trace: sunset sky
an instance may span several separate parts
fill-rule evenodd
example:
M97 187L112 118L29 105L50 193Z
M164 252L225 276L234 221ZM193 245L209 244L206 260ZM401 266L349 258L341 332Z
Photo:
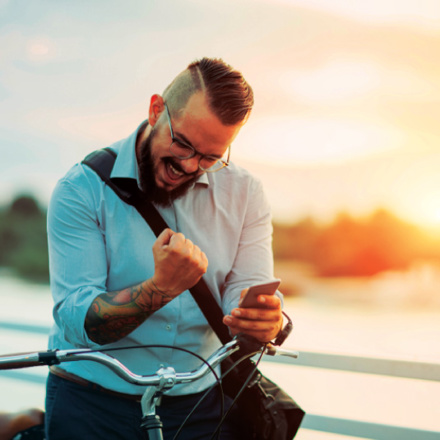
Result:
M233 145L231 159L248 168L263 180L277 221L295 221L309 215L326 222L342 209L357 215L366 215L378 207L385 207L408 220L432 226L440 223L440 1L434 0L225 0L50 1L0 0L0 202L7 202L19 191L33 192L45 205L58 178L91 150L105 146L131 133L146 116L150 94L159 93L191 61L206 55L220 57L242 71L255 90L256 104L251 118Z

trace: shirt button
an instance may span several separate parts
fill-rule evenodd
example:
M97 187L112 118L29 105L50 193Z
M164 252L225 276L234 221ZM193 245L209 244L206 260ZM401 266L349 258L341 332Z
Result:
M172 328L173 327L169 324L167 325L166 325L165 329L166 327L166 330L170 331Z

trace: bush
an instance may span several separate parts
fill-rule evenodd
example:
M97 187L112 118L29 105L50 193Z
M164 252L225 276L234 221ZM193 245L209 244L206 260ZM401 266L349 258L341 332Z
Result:
M21 195L14 199L10 206L0 211L0 265L8 267L14 270L19 275L33 280L46 282L49 280L48 259L46 224L46 213L40 209L36 200L32 197L28 195Z

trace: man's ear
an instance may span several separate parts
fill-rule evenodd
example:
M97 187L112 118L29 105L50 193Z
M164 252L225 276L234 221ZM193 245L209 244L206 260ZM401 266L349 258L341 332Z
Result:
M150 126L154 126L156 123L165 107L164 106L164 101L161 95L156 94L151 97L150 102L149 113L149 117L148 122Z

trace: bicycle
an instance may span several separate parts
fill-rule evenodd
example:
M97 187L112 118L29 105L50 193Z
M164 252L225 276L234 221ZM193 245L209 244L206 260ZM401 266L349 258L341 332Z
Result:
M238 335L229 342L216 350L207 360L203 360L200 356L196 355L203 363L193 371L177 373L173 367L164 367L157 370L155 374L143 375L135 374L113 356L97 350L87 349L51 350L47 351L4 355L0 356L0 370L25 368L37 366L48 366L67 362L87 360L103 364L124 380L130 383L147 387L141 399L142 417L141 426L146 440L163 440L162 429L162 422L156 412L156 405L163 393L178 384L194 382L212 371L221 387L221 381L229 371L225 372L219 380L216 374L214 368L234 353L238 352L240 356L239 360L235 362L234 366L244 359L260 353L255 369L264 353L272 356L279 355L297 358L298 352L277 347L267 344L263 344L246 335ZM218 435L222 423L228 413L222 415L220 422L212 438ZM253 372L252 371L248 380L252 380ZM179 434L180 428L175 437Z

